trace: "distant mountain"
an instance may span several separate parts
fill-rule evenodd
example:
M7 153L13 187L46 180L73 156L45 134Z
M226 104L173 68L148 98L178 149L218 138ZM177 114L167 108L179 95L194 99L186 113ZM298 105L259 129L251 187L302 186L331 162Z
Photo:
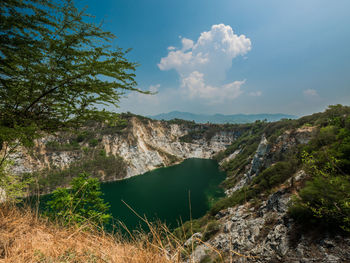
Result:
M153 119L160 120L183 119L183 120L194 121L197 123L207 123L207 122L220 124L227 123L249 123L254 122L257 120L265 120L265 119L269 122L277 121L284 118L289 119L293 119L298 118L297 116L285 114L236 114L230 115L216 114L212 115L200 114L195 114L187 112L173 111L172 112L159 114L158 115L148 116Z

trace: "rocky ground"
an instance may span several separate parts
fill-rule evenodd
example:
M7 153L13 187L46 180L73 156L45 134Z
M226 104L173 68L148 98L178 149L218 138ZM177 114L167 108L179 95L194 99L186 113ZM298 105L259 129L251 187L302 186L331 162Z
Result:
M193 253L192 258L194 262L205 262L209 255L215 255L214 248L221 253L229 261L232 256L233 262L291 262L295 263L320 262L326 263L335 262L350 262L350 238L345 238L340 235L331 236L327 234L323 235L316 233L305 232L303 233L296 229L296 226L292 219L287 216L287 205L290 200L291 193L288 188L284 188L275 192L257 208L247 204L227 209L216 215L221 225L219 233L205 244L199 244Z
M216 214L215 217L220 226L219 231L206 242L197 243L191 259L194 262L220 262L221 258L226 262L291 262L295 263L320 262L326 263L339 262L350 262L350 238L343 235L345 233L330 233L325 230L312 227L308 229L302 228L288 215L288 205L293 194L296 194L307 178L306 172L301 169L279 186L274 188L266 199L256 200L225 209ZM258 174L260 167L268 167L274 165L277 156L299 145L308 143L315 132L315 127L306 127L292 131L287 131L280 135L274 143L268 143L264 134L257 149L245 171L243 177L232 187L226 190L227 197L247 184ZM223 159L222 164L233 159L241 152L238 148L234 153ZM195 233L194 237L201 237L203 233ZM188 242L194 239L190 238Z

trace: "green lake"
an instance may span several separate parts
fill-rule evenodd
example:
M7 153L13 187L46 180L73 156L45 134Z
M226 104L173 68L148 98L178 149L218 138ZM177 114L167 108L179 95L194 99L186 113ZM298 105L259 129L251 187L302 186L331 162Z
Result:
M186 160L180 164L170 167L157 169L135 177L124 180L102 184L103 197L111 206L110 211L115 219L121 221L131 230L138 228L140 225L140 220L122 201L126 203L142 216L146 216L149 221L160 220L172 228L177 227L180 219L184 222L190 219L190 210L194 219L203 216L208 210L213 201L224 195L223 190L218 186L225 179L225 173L219 170L218 163L213 160L192 158ZM189 198L191 203L191 210L189 204Z

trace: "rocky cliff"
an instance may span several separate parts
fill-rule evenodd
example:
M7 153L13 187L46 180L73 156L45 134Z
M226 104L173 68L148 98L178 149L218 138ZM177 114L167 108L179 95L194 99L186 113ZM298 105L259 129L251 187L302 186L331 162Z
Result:
M241 137L222 154L217 155L221 165L229 174L223 185L226 190L227 197L219 201L204 218L194 221L192 225L195 232L191 238L187 240L187 244L194 242L195 248L190 257L193 262L315 262L350 262L350 238L349 231L343 231L339 226L339 222L324 218L321 210L315 210L318 214L313 217L308 217L304 214L298 215L305 221L296 220L289 211L294 197L299 196L300 192L312 179L312 170L304 170L308 166L299 161L302 152L312 149L312 153L316 156L319 149L322 156L340 136L336 137L332 133L336 133L333 120L339 116L350 121L349 114L337 115L333 113L330 118L317 115L289 123L269 124L259 128L255 136L251 133ZM326 188L321 188L320 198L319 203L327 203ZM349 220L349 210L342 210L344 221ZM340 202L333 200L334 211L340 210ZM339 130L344 133L345 129L350 129L342 122ZM344 136L339 144L334 144L338 148L345 143ZM309 195L310 198L318 189L314 187ZM322 163L318 163L319 167L314 169L321 169ZM347 157L343 157L347 164ZM338 191L344 191L343 187Z
M253 124L232 126L203 124L199 125L188 122L178 121L173 122L155 121L133 116L127 119L125 126L121 128L95 124L86 127L74 135L61 133L56 136L44 137L36 142L36 148L31 152L20 151L16 153L14 171L19 173L43 170L47 172L59 170L54 176L49 175L46 177L62 182L62 178L74 174L82 169L90 171L103 180L116 180L134 176L159 167L175 164L186 158L214 158L218 160L222 169L226 171L227 177L223 184L227 196L216 203L205 217L185 223L180 232L185 231L184 245L189 247L194 242L192 254L183 260L195 262L350 262L350 243L349 230L339 228L339 218L346 223L349 218L348 200L350 191L349 184L343 184L339 190L343 195L338 196L339 200L331 201L332 211L339 214L338 218L334 218L331 213L326 221L317 216L302 217L305 223L292 216L289 209L293 198L298 197L315 175L303 164L301 153L305 151L319 156L318 167L325 165L330 172L325 153L337 153L336 165L343 169L340 176L334 175L339 181L348 179L347 174L350 170L348 159L350 146L350 108L335 108L324 113L305 117L298 120L282 121L274 123L257 122ZM345 200L344 207L340 205L341 197ZM330 198L322 193L317 193L323 198ZM328 187L334 187L331 180ZM118 169L108 169L117 165Z
M203 137L198 138L189 143L181 141L181 138L189 133L191 129L183 125L175 124L171 124L165 125L167 122L151 121L144 123L137 118L132 118L130 133L132 137L127 139L123 136L119 136L114 134L103 136L102 144L107 153L121 156L127 163L127 172L126 177L134 176L159 167L172 165L188 158L212 158L213 155L223 150L232 143L236 135L234 130L224 131L217 131L212 137L207 139Z
M38 171L67 171L72 167L84 165L89 168L94 159L100 158L102 162L108 161L107 166L120 166L119 171L106 171L106 167L92 168L87 170L98 175L102 181L123 179L147 172L153 169L178 163L187 158L211 158L215 154L223 150L235 140L239 133L233 128L224 128L219 125L214 126L202 124L198 125L191 122L182 122L176 123L172 122L158 121L133 116L126 119L125 127L115 128L100 124L93 124L82 129L77 133L68 132L60 133L55 136L45 136L35 142L35 148L30 151L21 149L11 156L15 163L11 170L17 174L30 173ZM107 159L112 156L115 159Z

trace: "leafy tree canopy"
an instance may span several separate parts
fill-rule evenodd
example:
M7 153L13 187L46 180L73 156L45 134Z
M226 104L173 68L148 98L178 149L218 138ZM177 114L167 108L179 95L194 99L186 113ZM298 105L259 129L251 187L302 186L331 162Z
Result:
M115 118L114 114L100 109L105 106L117 106L120 96L127 90L143 92L135 88L136 84L134 72L137 65L128 61L125 56L129 50L125 51L113 45L115 37L112 33L103 31L101 26L90 22L93 18L76 8L71 0L1 0L0 5L0 140L8 142L15 141L25 144L30 144L39 131L55 131L61 127L65 127L83 122L87 119L105 118Z

